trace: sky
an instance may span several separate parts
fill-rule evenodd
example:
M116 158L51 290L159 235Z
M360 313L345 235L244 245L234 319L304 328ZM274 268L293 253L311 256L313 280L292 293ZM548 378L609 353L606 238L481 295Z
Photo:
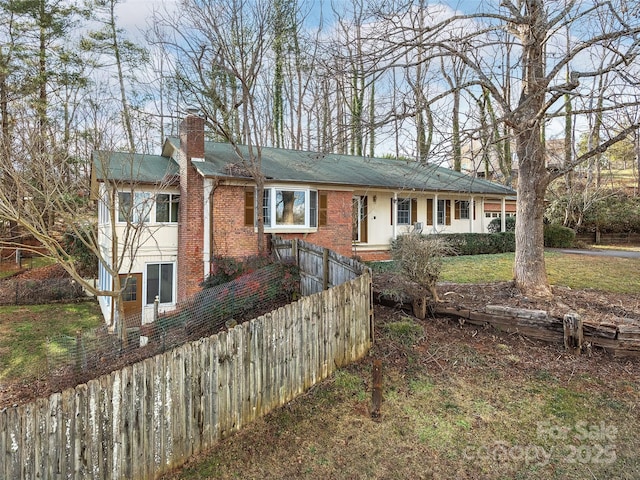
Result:
M145 29L154 9L157 9L165 6L170 9L175 8L178 2L177 0L123 0L116 10L120 27L136 37L141 31Z
M118 20L120 27L127 31L130 39L136 41L143 41L143 32L147 27L154 9L178 9L179 0L122 0L117 9ZM314 1L308 0L304 3L311 4L307 21L308 25L317 24L322 15L324 22L323 30L330 31L329 21L333 6L337 6L338 10L345 8L349 11L353 0L330 0ZM440 3L467 13L481 9L488 9L497 8L497 2L493 0L456 0L452 1L431 2L431 6ZM558 122L550 122L548 133L550 139L563 134L563 125Z

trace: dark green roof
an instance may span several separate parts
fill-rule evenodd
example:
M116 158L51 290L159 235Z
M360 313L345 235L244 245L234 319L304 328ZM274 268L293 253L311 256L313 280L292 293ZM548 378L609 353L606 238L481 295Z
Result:
M92 158L93 169L95 170L96 179L101 180L105 180L129 182L148 183L154 184L172 181L175 176L179 174L179 169L176 163L170 158L158 155L133 154L121 152L94 151Z
M340 185L356 188L376 188L418 191L456 192L503 195L515 195L515 191L505 186L434 165L402 160L362 157L262 147L262 171L268 180L299 183ZM169 156L174 149L179 151L180 139L170 136L163 149L163 156L99 152L94 153L94 168L98 166L97 179L105 179L104 166L108 164L109 178L113 180L133 180L141 182L159 182L178 173L178 166ZM192 163L204 177L246 178L250 176L230 143L205 142L205 160ZM240 146L241 155L248 159L247 146ZM98 160L107 159L106 164Z

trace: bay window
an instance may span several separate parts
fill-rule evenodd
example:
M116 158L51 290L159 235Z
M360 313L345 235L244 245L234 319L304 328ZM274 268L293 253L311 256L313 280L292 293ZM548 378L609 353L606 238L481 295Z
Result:
M263 211L265 228L283 228L287 229L302 228L313 228L318 226L318 202L317 191L308 189L269 187L265 187L263 201Z

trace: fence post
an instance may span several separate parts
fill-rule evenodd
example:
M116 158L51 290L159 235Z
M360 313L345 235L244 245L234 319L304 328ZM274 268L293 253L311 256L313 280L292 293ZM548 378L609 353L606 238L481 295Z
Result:
M75 360L76 374L79 374L83 372L82 349L83 351L82 344L82 335L80 331L77 331L75 338Z
M298 252L298 244L297 239L293 238L295 239L291 239L292 257L295 263L295 265L299 265Z
M157 294L154 300L154 309L153 311L154 323L157 322L159 314L159 297Z
M372 392L372 406L371 417L374 419L379 419L381 415L382 391L382 384L383 380L382 371L382 361L379 359L375 359L373 362L372 377L373 377L372 382L373 387Z
M329 287L329 251L326 247L323 250L323 290L327 290Z
M581 351L583 343L583 326L581 317L576 312L572 312L565 314L563 321L564 333L564 347L575 354L579 354Z

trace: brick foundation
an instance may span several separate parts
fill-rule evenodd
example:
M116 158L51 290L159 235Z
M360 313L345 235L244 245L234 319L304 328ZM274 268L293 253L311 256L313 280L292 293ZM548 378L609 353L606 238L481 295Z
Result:
M366 262L373 261L387 261L391 259L391 255L390 251L386 250L368 251L358 251L357 248L353 255L359 257L359 259Z

